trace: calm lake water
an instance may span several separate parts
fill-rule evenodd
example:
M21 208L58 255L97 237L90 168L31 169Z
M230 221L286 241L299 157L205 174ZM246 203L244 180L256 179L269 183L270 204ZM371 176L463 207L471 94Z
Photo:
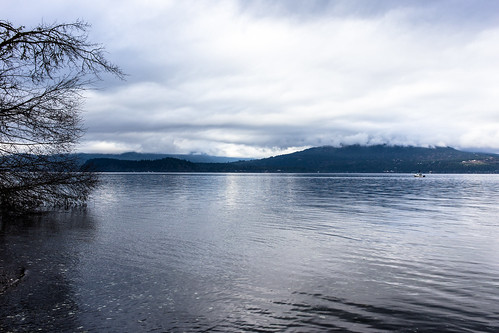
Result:
M371 332L398 331L497 332L499 328L499 175L429 175L422 179L406 175L200 174L104 174L102 185L92 198L87 209L49 214L19 221L17 225L3 221L0 236L0 265L27 267L26 275L18 285L0 294L0 331L107 332L241 332L317 332L332 331Z

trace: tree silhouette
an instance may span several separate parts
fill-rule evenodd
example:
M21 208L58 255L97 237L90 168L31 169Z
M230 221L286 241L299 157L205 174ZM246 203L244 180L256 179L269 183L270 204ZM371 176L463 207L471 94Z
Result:
M78 205L84 203L97 182L97 178L94 173L82 171L71 154L83 133L80 115L83 91L101 78L101 74L107 72L123 78L121 70L106 60L102 46L88 42L88 36L86 32L89 27L86 23L78 22L67 24L42 24L33 29L27 29L22 26L16 28L8 21L0 21L0 212L19 212L30 211L43 206Z

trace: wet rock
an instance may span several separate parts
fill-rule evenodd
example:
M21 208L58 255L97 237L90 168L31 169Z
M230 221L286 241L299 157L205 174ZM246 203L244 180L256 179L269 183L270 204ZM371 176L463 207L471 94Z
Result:
M26 275L26 270L24 267L12 268L6 268L0 267L0 294L3 293L10 288L14 287L21 282L22 278Z

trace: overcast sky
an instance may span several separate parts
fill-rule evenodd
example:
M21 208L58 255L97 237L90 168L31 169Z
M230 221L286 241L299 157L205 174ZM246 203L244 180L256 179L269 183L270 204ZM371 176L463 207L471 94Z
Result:
M110 60L118 65L129 75L125 82L110 77L99 84L99 90L88 91L83 116L87 132L79 149L88 152L119 152L204 153L212 155L243 157L264 157L324 145L385 143L424 146L443 146L499 152L499 0L414 0L276 1L266 0L256 1L122 0L118 1L96 0L73 1L63 0L2 0L1 18L18 25L34 26L39 23L66 23L81 19L91 24L90 39L105 46Z

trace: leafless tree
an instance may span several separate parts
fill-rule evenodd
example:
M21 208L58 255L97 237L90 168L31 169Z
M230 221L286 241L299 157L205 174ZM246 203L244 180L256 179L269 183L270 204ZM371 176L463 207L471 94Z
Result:
M62 205L66 206L83 204L96 184L97 178L95 174L81 170L72 153L83 132L80 115L83 90L89 87L101 78L101 74L107 72L123 78L121 70L106 60L102 46L88 42L88 25L82 22L66 24L42 24L33 29L13 26L10 22L0 20L0 211L29 211L42 206Z

